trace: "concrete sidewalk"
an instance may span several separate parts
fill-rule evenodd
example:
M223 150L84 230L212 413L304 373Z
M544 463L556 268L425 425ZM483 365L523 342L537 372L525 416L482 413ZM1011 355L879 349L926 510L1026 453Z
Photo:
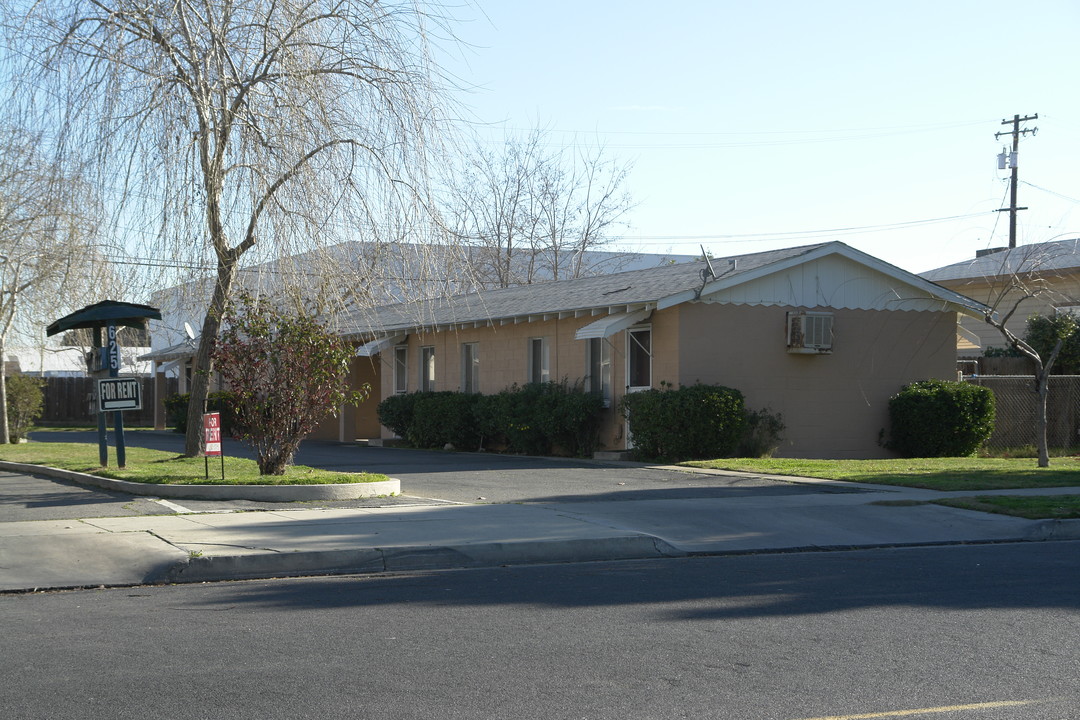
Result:
M973 493L949 493L788 478L792 482L858 489L862 492L827 492L777 496L516 504L441 504L352 509L261 511L0 523L0 591L176 582L193 582L313 574L424 570L552 562L572 562L754 552L1004 541L1080 539L1080 521L1032 521L925 504L928 499ZM1056 488L1037 491L1000 491L996 494L1080 494L1080 488Z

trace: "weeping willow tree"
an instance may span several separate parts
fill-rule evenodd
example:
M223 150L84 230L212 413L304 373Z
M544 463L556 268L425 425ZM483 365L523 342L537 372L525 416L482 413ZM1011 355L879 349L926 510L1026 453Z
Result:
M8 105L0 125L0 359L7 359L7 349L15 337L30 344L40 342L46 324L87 301L108 285L109 275L95 247L96 215L86 186L75 171L64 162L62 150L53 146L41 133L28 130L34 119L15 111ZM5 373L0 370L0 441L8 442L8 403Z
M375 243L424 239L432 214L429 172L445 131L446 87L432 58L432 39L453 39L448 20L441 12L410 1L344 0L53 0L18 4L8 9L9 53L23 62L24 73L58 100L52 118L71 146L90 154L115 228L156 264L210 269L212 288L202 321L192 380L185 454L201 454L201 419L213 365L213 350L244 265L272 263L278 289L319 294L322 305L364 302L364 266L349 268L326 249L346 239Z

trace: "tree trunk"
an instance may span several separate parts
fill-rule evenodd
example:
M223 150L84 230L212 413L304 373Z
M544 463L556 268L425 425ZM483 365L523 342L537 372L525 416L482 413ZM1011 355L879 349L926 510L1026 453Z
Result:
M1038 467L1042 468L1049 467L1049 457L1047 433L1047 407L1049 372L1045 370L1039 374L1037 385L1036 422L1036 435L1038 450Z
M228 304L232 284L236 276L236 259L221 260L218 270L218 277L209 309L205 316L201 332L200 340L192 371L192 382L190 390L184 455L188 457L197 457L203 455L205 447L202 425L202 416L206 409L206 403L213 366L212 356L217 340L222 319Z
M0 438L4 444L10 442L10 430L8 421L7 404L6 371L4 359L6 354L6 338L0 337Z

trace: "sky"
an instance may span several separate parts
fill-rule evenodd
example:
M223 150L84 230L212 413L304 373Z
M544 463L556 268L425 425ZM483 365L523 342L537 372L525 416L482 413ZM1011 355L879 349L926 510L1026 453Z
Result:
M1076 52L1080 7L1076 0L998 0L885 3L841 0L748 2L688 0L667 4L630 0L479 0L454 9L459 44L442 62L463 89L458 93L478 134L499 145L505 135L543 127L552 146L602 146L610 159L634 165L626 186L636 204L614 246L644 252L698 253L701 244L716 257L837 240L915 273L974 258L976 250L1008 245L1008 208L1009 170L998 170L997 155L1012 139L994 134L1011 131L1013 115L1039 117L1021 126L1039 130L1020 139L1018 198L1018 245L1080 236L1080 61Z

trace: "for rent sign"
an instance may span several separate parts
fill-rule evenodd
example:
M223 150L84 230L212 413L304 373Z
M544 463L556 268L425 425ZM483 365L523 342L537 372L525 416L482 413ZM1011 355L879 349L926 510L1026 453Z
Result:
M129 410L137 410L142 408L141 395L141 386L139 378L106 378L97 381L99 412L105 412Z
M205 444L205 456L216 456L222 454L221 441L221 436L220 413L207 413L203 415L203 424Z

